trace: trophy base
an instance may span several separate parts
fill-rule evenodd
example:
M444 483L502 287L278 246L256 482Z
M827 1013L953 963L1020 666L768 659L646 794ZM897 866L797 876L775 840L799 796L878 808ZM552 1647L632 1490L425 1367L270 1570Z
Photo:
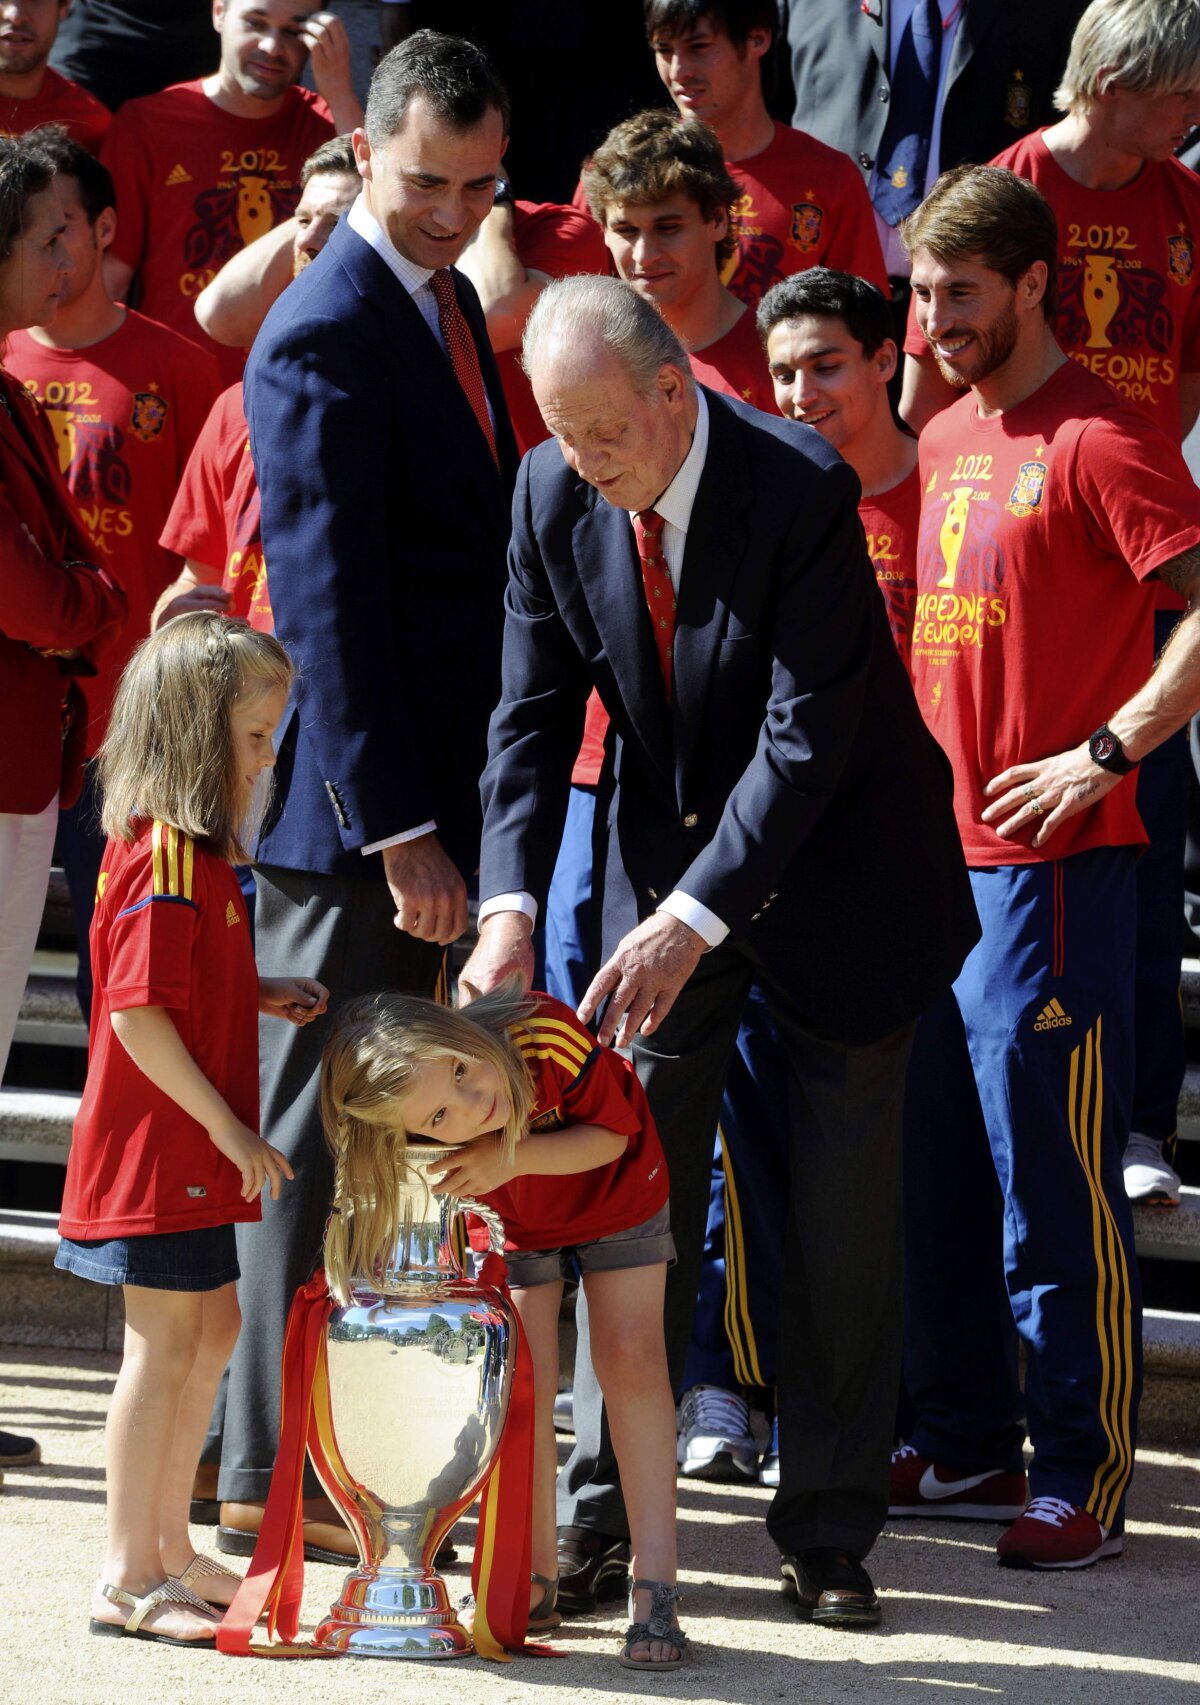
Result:
M318 1627L313 1638L317 1645L352 1656L428 1660L470 1656L474 1650L471 1636L458 1619L441 1576L427 1569L364 1568L352 1572L345 1580L341 1596Z

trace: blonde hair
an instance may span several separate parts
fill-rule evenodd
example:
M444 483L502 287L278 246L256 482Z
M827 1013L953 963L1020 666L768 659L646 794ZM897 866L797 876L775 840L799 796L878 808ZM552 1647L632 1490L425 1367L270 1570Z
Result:
M1073 36L1062 80L1054 95L1055 108L1065 113L1076 107L1088 109L1111 88L1117 87L1138 93L1170 94L1200 86L1200 0L1092 0L1080 19Z
M247 823L233 752L232 715L235 707L252 702L274 689L290 690L294 670L285 650L272 635L256 630L245 621L210 612L194 612L175 618L140 644L123 672L98 760L103 799L102 828L111 839L136 839L138 819L160 819L207 845L220 856L236 862L249 862L242 842L253 840L254 821ZM260 793L253 816L260 821L268 795Z
M376 1277L399 1238L403 1221L396 1188L404 1173L404 1156L409 1137L403 1110L421 1065L451 1057L495 1066L508 1093L511 1111L501 1133L502 1154L508 1160L525 1132L534 1102L533 1080L511 1033L535 1006L512 979L492 993L476 998L465 1012L416 995L388 992L352 1001L342 1011L321 1059L320 1108L326 1142L334 1160L334 1204L325 1239L325 1269L332 1293L346 1303L353 1276Z

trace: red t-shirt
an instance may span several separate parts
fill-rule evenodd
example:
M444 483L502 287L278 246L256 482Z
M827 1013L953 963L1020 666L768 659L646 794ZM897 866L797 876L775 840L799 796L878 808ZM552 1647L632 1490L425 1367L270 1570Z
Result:
M955 806L968 866L1001 866L1055 860L1093 847L1144 843L1132 777L1062 826L1045 849L1003 840L981 818L985 784L1014 763L1039 759L1079 745L1147 680L1153 656L1153 604L1137 584L1174 556L1200 545L1200 496L1179 452L1155 426L1079 365L1067 361L1035 394L1001 416L982 419L970 394L935 416L921 435L919 469L923 493L911 662L914 689L927 724L950 757L955 777Z
M722 394L737 398L767 413L776 413L774 391L765 354L758 335L753 309L747 309L727 333L702 349L689 352L689 360L696 381Z
M807 133L777 122L774 141L764 150L746 161L726 163L742 193L732 208L740 255L726 269L722 281L752 308L777 280L818 264L867 278L889 296L890 291L872 207L861 172L849 157Z
M517 200L514 205L514 239L520 262L528 269L537 270L553 278L593 274L606 275L612 272L602 231L586 211L555 203L539 204ZM519 452L523 454L549 436L519 360L519 347L495 353Z
M321 98L299 87L289 90L282 109L272 117L249 119L227 114L205 95L198 79L128 102L117 112L101 153L116 182L118 223L112 254L133 268L141 282L143 310L214 353L224 385L240 379L247 352L218 345L201 330L194 316L194 299L232 255L293 213L300 194L299 172L309 153L335 133L328 107Z
M112 122L112 114L101 102L79 85L47 66L38 95L21 99L0 97L0 134L23 135L43 124L54 123L63 125L72 138L94 153L98 152L102 141Z
M261 505L245 419L242 382L225 390L215 402L187 463L177 494L160 536L163 548L210 568L233 599L228 613L245 618L254 627L269 633L274 630L261 537Z
M179 573L179 564L158 541L185 465L218 387L216 363L177 333L130 310L120 329L100 342L80 349L49 348L23 330L10 335L5 364L38 399L54 432L61 467L94 547L96 561L111 567L130 600L127 624L98 657L98 676L81 680L90 714L87 753L94 753L103 735L118 678L133 649L149 632L150 613L160 593Z
M606 1165L573 1175L520 1177L482 1198L503 1217L508 1248L530 1250L549 1249L586 1242L634 1227L657 1213L668 1201L669 1185L666 1162L644 1091L631 1065L622 1055L599 1046L569 1008L545 994L536 994L537 1009L511 1033L534 1078L536 1100L529 1126L531 1134L554 1132L576 1124L596 1125L627 1136L627 1146L620 1156ZM470 1233L473 1248L487 1248L486 1233L476 1223Z
M167 824L145 822L134 842L108 841L102 861L90 937L94 983L87 1078L68 1161L59 1231L66 1238L100 1239L194 1229L261 1218L260 1200L243 1201L239 1171L212 1143L206 1130L136 1068L112 1029L111 1013L135 1007L165 1007L195 1063L244 1124L258 1130L258 981L244 897L230 864Z
M917 593L916 562L921 506L921 486L915 466L911 473L896 486L885 492L861 499L858 508L877 582L884 600L893 637L902 661L908 665L913 617Z

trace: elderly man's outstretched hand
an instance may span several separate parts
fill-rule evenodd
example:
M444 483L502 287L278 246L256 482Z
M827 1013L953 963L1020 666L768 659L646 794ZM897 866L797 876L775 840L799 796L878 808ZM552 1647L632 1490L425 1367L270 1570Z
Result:
M630 1045L637 1034L650 1035L660 1026L705 951L705 942L694 930L666 912L656 912L624 937L590 985L577 1013L586 1025L610 994L611 998L597 1037L602 1045Z
M459 976L460 999L464 1005L470 998L490 992L510 977L517 976L526 990L531 986L534 969L534 956L531 942L532 920L521 912L504 911L490 915L480 924L478 942Z

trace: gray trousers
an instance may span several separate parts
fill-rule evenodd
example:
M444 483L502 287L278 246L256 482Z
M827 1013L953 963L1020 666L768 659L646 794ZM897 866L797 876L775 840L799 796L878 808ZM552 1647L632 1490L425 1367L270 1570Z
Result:
M288 1157L296 1174L275 1203L264 1193L262 1222L236 1227L241 1276L238 1287L243 1323L228 1374L223 1417L213 1416L221 1432L219 1495L225 1501L262 1501L267 1497L278 1441L281 1352L287 1315L295 1290L306 1281L321 1258L323 1234L330 1207L332 1168L322 1134L318 1107L319 1063L337 1009L353 996L390 988L432 993L443 950L396 930L392 897L381 875L365 880L329 877L268 866L256 868L256 954L260 975L313 975L331 990L329 1014L300 1029L273 1018L260 1019L261 1128L263 1136ZM306 1495L320 1491L309 1470Z
M713 1138L746 992L757 973L787 1053L791 1202L785 1247L779 1340L780 1485L767 1516L768 1529L782 1553L827 1545L865 1557L884 1523L900 1363L903 1292L901 1137L904 1082L914 1025L863 1047L847 1046L819 1036L763 970L736 948L723 946L705 956L659 1031L634 1045L635 1062L656 1119L670 1171L671 1219L678 1259L666 1282L665 1329L670 1374L676 1391L684 1369L702 1261ZM574 1407L576 1446L558 1478L558 1522L617 1536L629 1532L600 1393L587 1349L586 1300L580 1289Z

